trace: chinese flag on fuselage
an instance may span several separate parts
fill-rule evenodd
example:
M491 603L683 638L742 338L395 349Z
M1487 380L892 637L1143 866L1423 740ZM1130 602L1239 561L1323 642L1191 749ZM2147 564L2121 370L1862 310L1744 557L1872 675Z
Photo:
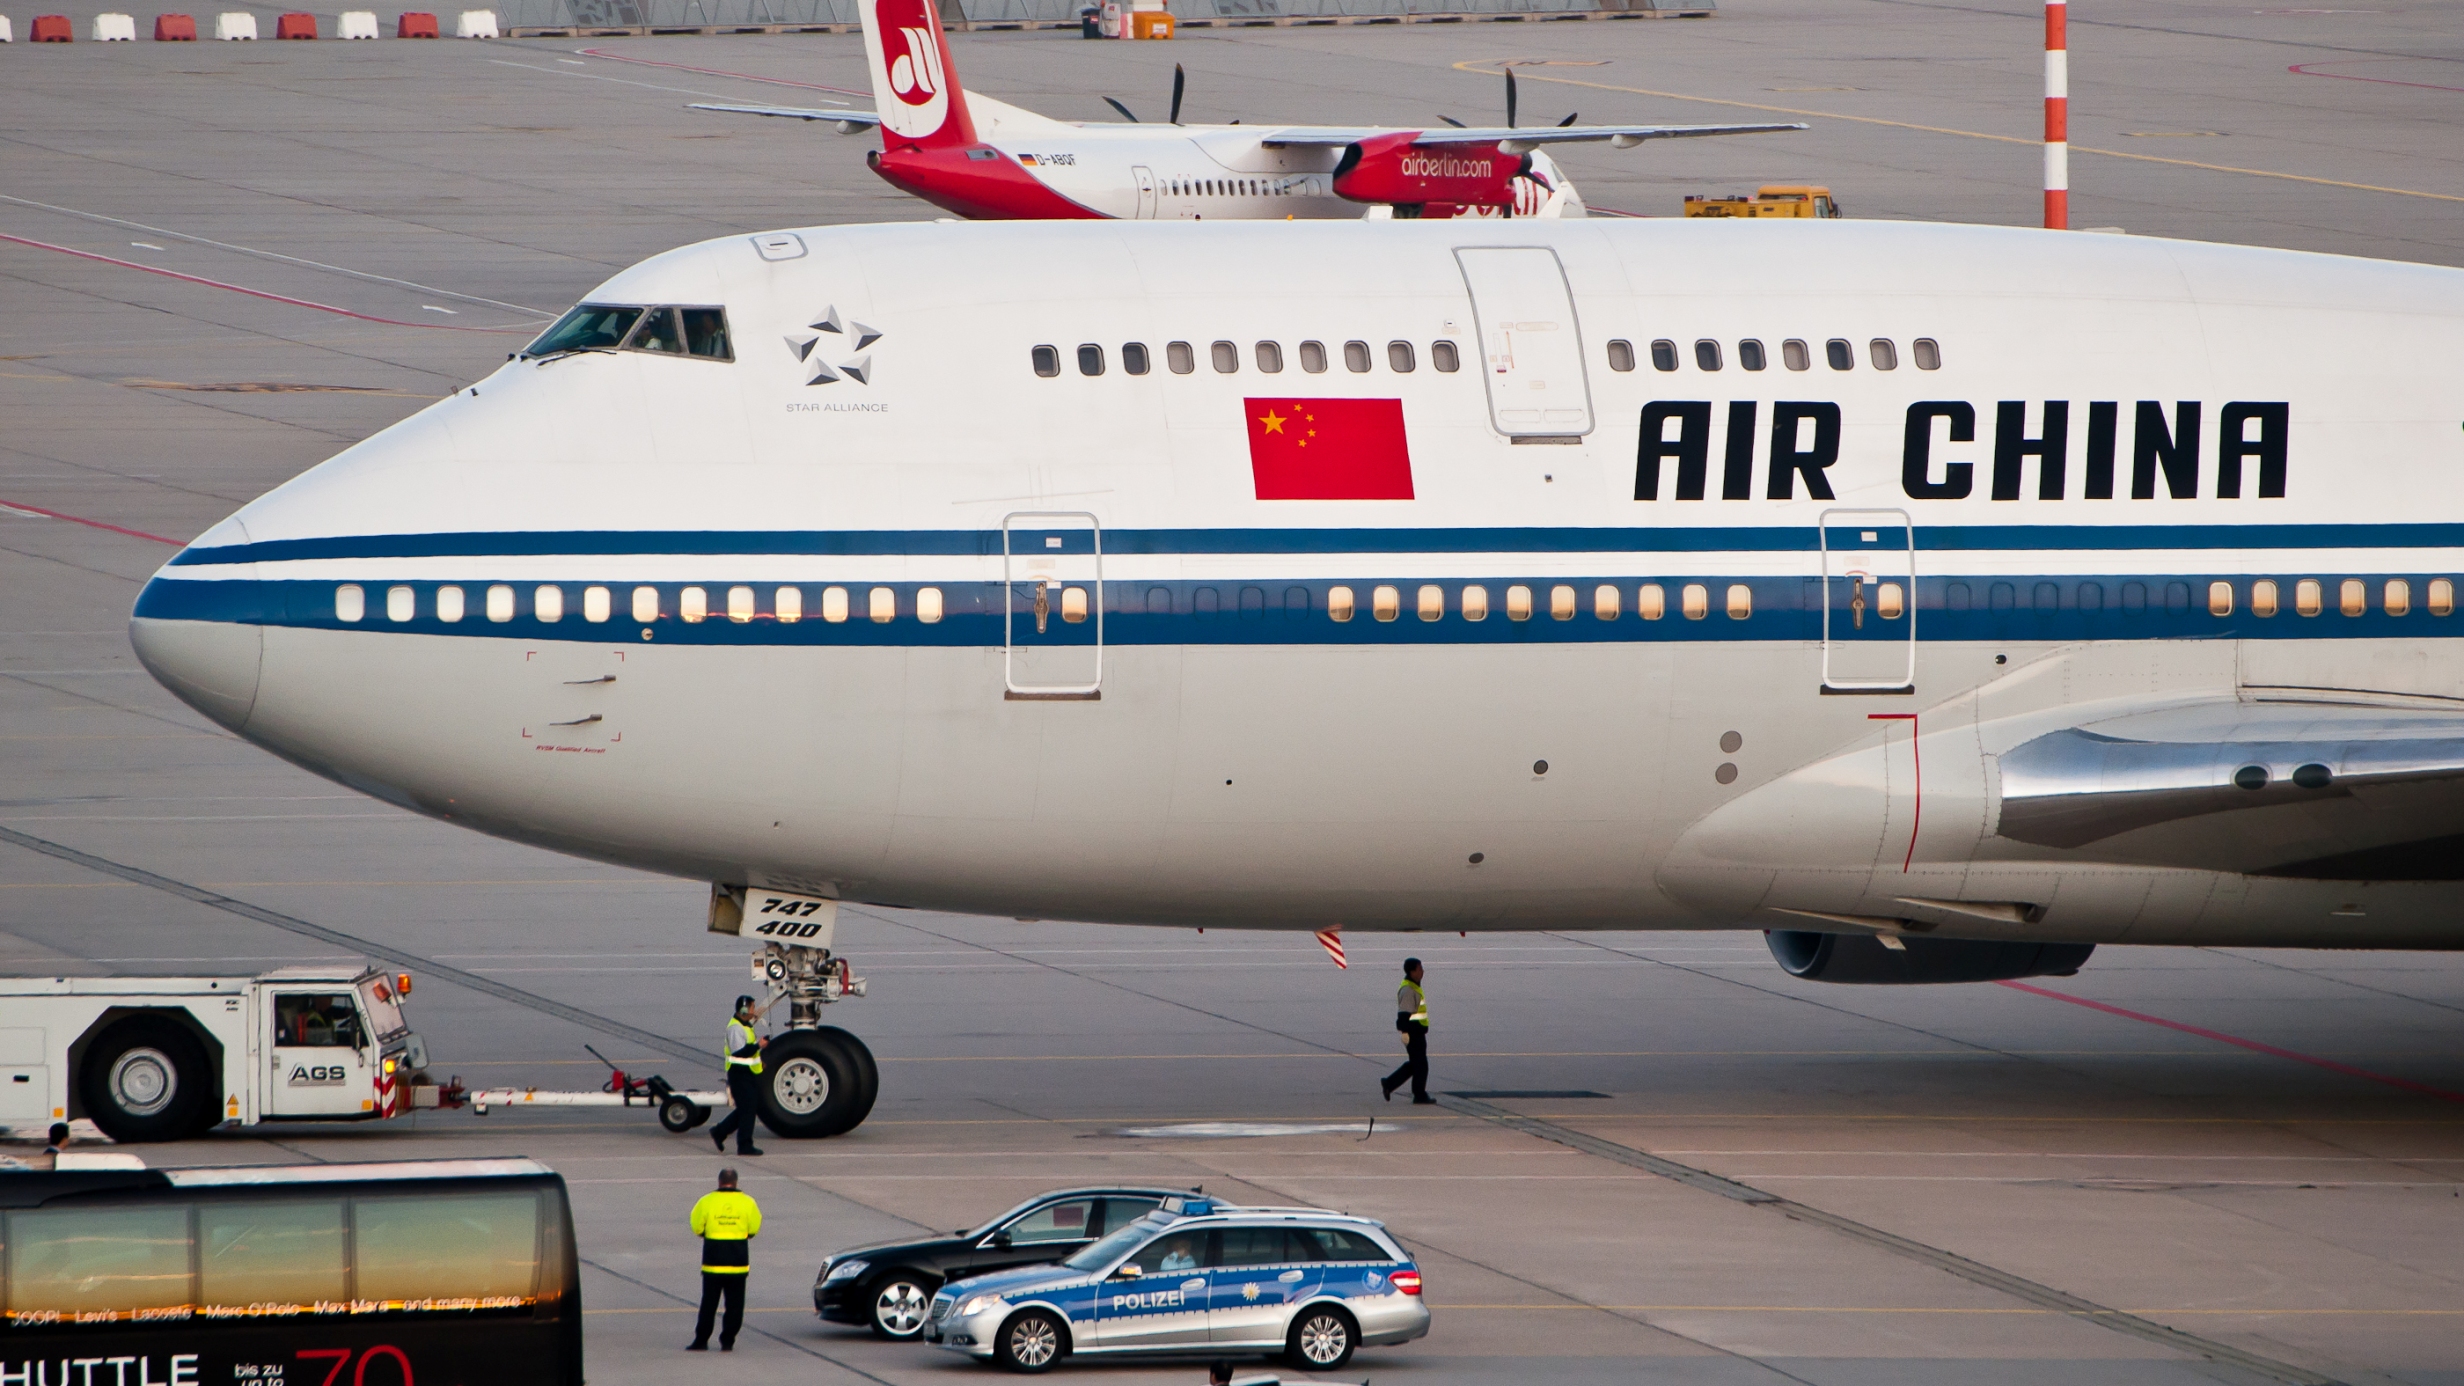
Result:
M1398 399L1325 399L1255 398L1245 400L1249 449L1258 500L1409 500L1415 497L1401 404Z

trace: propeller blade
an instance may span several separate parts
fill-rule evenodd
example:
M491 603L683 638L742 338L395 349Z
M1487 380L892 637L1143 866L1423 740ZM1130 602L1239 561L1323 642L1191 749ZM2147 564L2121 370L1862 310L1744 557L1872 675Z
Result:
M1468 128L1465 123L1450 116L1441 115L1440 119L1450 126L1457 128Z
M1576 122L1579 112L1571 113L1557 124L1561 128L1573 126Z
M1123 119L1131 123L1141 123L1135 115L1122 103L1116 99L1108 96L1103 99L1121 115Z
M1517 107L1518 101L1516 81L1513 71L1509 68L1505 70L1506 88L1506 124L1509 129L1517 127Z
M1185 86L1185 72L1181 64L1176 63L1175 67L1170 106L1169 124L1179 125Z

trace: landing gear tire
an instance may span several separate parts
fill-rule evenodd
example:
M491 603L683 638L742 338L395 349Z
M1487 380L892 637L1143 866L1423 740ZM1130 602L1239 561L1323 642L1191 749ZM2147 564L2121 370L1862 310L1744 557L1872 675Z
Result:
M209 1119L218 1101L204 1048L185 1029L164 1020L138 1015L111 1026L87 1048L80 1070L80 1094L85 1112L112 1140L125 1143L173 1141L193 1134Z
M658 1115L661 1125L670 1133L681 1134L702 1125L710 1116L710 1109L679 1095L667 1098L660 1106Z
M1358 1342L1358 1330L1350 1316L1343 1310L1326 1305L1305 1310L1293 1325L1287 1340L1286 1357L1291 1365L1307 1373L1339 1370L1350 1361Z
M826 1030L792 1030L770 1040L762 1055L760 1115L764 1124L782 1137L801 1139L835 1136L852 1129L870 1107L859 1066L847 1047Z
M832 1039L847 1057L857 1078L858 1098L848 1129L860 1124L868 1116L877 1099L879 1087L879 1071L874 1057L867 1046L853 1034L835 1026L823 1026L816 1032Z
M878 1280L872 1288L871 1329L876 1336L892 1341L913 1341L922 1333L937 1283L910 1271L900 1270Z
M1008 1320L998 1331L993 1357L1004 1367L1014 1372L1036 1374L1050 1370L1066 1352L1067 1339L1060 1323L1051 1313L1043 1310L1028 1310Z

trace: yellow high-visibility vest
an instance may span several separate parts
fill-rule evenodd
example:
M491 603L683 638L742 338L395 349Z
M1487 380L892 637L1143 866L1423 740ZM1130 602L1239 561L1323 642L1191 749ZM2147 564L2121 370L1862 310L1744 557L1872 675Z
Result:
M1426 1027L1429 1021L1428 1002L1424 991L1420 984L1407 978L1402 985L1402 991L1407 991L1416 999L1417 1005L1409 1017L1411 1021Z
M727 1036L723 1056L728 1065L746 1067L755 1076L764 1072L758 1048L759 1039L752 1027L731 1016L727 1026ZM748 1046L755 1046L755 1053L749 1057L738 1057L738 1051Z
M701 1268L709 1273L740 1274L749 1271L748 1241L760 1231L762 1213L754 1199L740 1191L720 1190L702 1196L690 1211L690 1227L694 1234L705 1239Z

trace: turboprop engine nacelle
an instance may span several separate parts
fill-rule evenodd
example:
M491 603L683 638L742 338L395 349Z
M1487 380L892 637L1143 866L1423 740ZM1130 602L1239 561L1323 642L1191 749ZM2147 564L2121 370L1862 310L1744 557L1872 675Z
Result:
M1339 195L1353 201L1411 207L1438 205L1490 208L1508 207L1514 203L1513 179L1527 170L1528 156L1503 153L1495 144L1420 145L1420 132L1402 131L1347 145L1335 170L1331 188Z

